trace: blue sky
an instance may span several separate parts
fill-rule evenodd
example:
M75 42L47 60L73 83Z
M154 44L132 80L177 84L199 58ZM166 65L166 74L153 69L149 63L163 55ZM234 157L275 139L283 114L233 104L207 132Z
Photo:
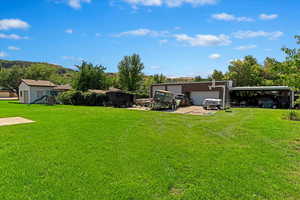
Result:
M261 63L266 56L278 58L280 60L285 57L279 49L285 45L291 47L296 46L293 36L300 33L300 2L296 0L251 0L246 1L228 0L25 0L0 0L0 59L38 61L54 63L69 67L79 63L82 59L105 66L109 72L117 72L117 65L123 56L139 53L145 65L145 74L163 73L169 76L206 76L214 69L226 71L229 61L248 55L254 55Z

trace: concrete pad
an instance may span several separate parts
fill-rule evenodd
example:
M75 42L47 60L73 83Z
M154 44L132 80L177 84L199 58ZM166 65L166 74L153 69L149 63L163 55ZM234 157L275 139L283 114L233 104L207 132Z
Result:
M213 114L217 112L216 110L206 110L201 106L188 106L184 107L180 107L176 110L175 111L171 110L159 110L162 112L176 113L181 114L200 115L208 115ZM135 106L136 107L129 108L127 109L136 110L142 110L147 111L151 109L149 107Z
M12 125L21 124L29 123L33 123L35 121L30 120L20 117L10 117L6 118L0 118L0 126Z

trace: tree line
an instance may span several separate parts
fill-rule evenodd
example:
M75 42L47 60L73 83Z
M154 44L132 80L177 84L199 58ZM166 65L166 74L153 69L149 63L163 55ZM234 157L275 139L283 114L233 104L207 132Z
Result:
M158 74L147 76L143 73L144 65L138 53L130 56L126 56L118 63L118 73L107 73L105 67L101 65L96 65L83 61L80 65L76 65L77 70L73 71L69 70L62 72L62 70L56 67L51 67L42 63L33 64L23 67L16 65L10 68L0 68L0 86L12 91L18 93L18 89L21 79L49 80L57 84L71 84L75 90L84 91L91 89L100 89L105 90L111 87L117 88L137 94L141 97L147 97L149 93L149 89L152 84L159 83L179 81L191 81L216 80L233 80L236 86L250 86L273 85L286 85L292 87L296 90L300 90L300 49L294 48L293 49L284 47L282 50L286 56L284 61L278 61L274 58L266 58L263 64L259 64L256 58L250 55L243 58L231 61L228 67L228 71L224 73L218 70L214 70L210 76L206 78L198 76L188 80L184 79L171 79L162 74ZM295 36L298 45L300 43L300 36Z

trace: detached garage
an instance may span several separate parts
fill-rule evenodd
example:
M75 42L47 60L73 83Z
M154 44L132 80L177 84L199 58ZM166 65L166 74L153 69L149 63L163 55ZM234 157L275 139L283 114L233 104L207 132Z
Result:
M195 82L175 83L171 83L155 84L151 86L150 90L150 96L153 97L154 92L157 90L164 90L172 92L172 93L177 95L179 94L183 94L190 98L193 104L196 105L202 105L204 100L204 99L209 98L221 99L224 101L224 105L229 104L230 99L229 98L229 88L232 87L232 81L215 81L214 83L211 81L205 81L201 82ZM223 98L224 95L224 100Z

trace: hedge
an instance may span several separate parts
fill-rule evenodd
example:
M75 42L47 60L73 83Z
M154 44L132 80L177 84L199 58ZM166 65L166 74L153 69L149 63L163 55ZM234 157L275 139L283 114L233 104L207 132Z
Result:
M68 105L78 105L97 106L102 106L106 104L107 100L107 98L105 94L98 94L90 92L84 92L73 90L69 90L71 91L64 92L58 95L57 99L60 103Z

